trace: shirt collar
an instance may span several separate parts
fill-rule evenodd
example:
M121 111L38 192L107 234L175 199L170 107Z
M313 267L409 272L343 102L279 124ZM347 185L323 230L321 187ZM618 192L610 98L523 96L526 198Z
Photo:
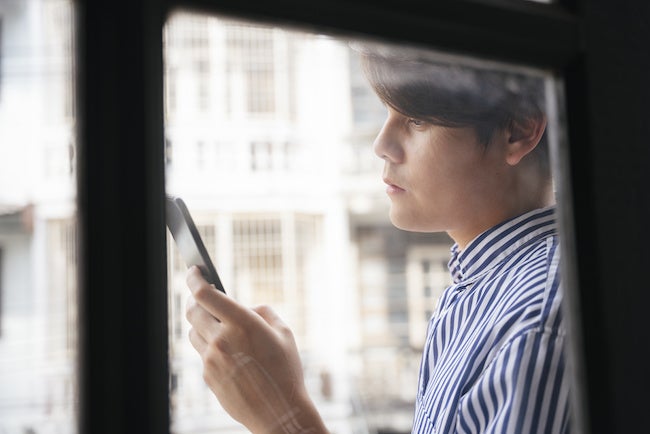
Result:
M526 243L557 233L554 205L525 213L507 220L482 233L469 243L464 250L460 250L456 243L451 247L451 258L448 265L452 279L455 284L477 276L483 272L492 268Z

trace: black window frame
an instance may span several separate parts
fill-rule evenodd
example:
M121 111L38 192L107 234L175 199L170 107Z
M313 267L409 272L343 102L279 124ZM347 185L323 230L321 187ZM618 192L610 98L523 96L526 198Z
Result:
M650 386L644 345L650 342L650 329L643 320L649 299L643 272L650 261L648 228L650 171L643 166L650 161L650 123L646 119L650 70L648 54L650 3L627 0L577 0L543 4L522 0L399 0L312 0L308 2L296 0L119 0L112 1L76 0L77 18L78 178L78 208L80 239L80 270L79 430L83 433L169 433L169 385L164 206L164 173L162 29L169 14L178 8L271 22L351 37L372 37L393 42L402 42L550 69L561 79L569 146L562 149L561 184L563 243L575 383L576 432L593 433L633 432L646 425L645 395Z

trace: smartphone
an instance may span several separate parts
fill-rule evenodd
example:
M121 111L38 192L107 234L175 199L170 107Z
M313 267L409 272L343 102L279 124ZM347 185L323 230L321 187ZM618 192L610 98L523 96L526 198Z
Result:
M219 290L226 293L215 267L200 236L199 232L183 200L178 197L167 195L166 200L166 218L167 226L177 246L181 256L186 264L188 268L195 265L200 269L205 279Z

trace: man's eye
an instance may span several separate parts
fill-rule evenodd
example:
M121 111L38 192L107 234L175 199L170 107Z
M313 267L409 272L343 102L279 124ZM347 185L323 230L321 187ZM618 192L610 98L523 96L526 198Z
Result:
M413 125L416 126L423 126L425 123L425 121L418 119L413 118L409 118L408 122Z

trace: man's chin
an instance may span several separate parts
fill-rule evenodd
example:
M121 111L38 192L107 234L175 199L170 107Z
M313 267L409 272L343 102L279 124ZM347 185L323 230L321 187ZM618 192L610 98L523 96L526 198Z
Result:
M402 213L397 212L394 207L391 207L389 218L392 224L397 228L405 231L418 232L423 232L423 230L418 228L416 221L412 216L406 215Z
M436 227L429 222L423 221L410 214L405 213L401 213L393 206L392 206L389 213L389 218L392 224L397 228L404 231L425 233L444 232L445 230Z

